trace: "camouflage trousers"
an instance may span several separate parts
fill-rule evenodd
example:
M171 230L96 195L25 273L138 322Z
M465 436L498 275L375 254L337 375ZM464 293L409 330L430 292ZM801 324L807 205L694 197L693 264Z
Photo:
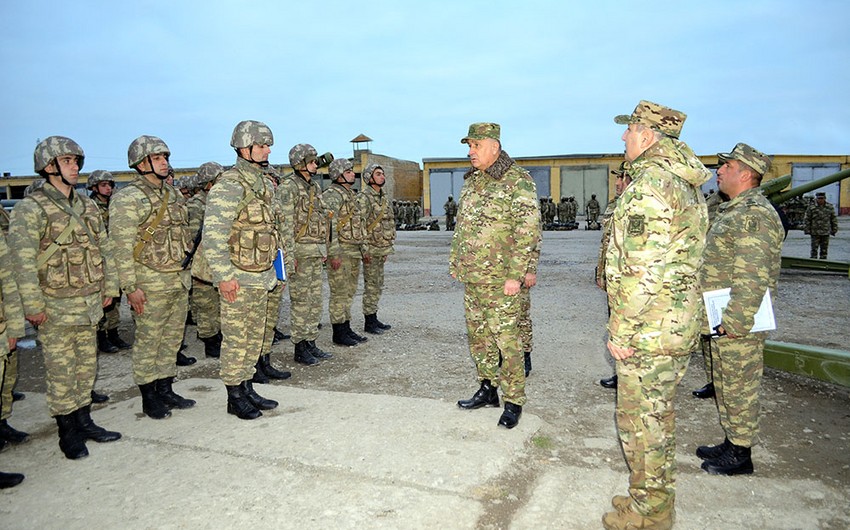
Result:
M372 256L370 263L364 263L363 267L364 289L362 297L362 307L364 315L377 314L379 301L382 293L384 282L384 272L386 256Z
M823 259L827 259L829 243L829 235L811 235L811 245L810 258L816 259L818 258Z
M192 290L190 296L190 306L193 317L197 325L197 331L198 337L202 339L212 337L218 334L221 328L220 319L220 296L213 284L192 277Z
M522 287L519 294L520 300L520 315L518 323L520 342L522 346L521 351L529 353L533 351L533 330L531 316L531 305L530 288Z
M357 289L360 270L360 257L342 255L341 260L341 265L336 271L329 265L327 269L328 282L330 291L330 297L328 306L331 324L340 324L351 320L351 310L353 299Z
M266 332L266 319L270 292L263 288L251 287L239 287L236 302L230 303L221 298L221 329L223 337L220 359L220 377L223 383L228 386L237 385L252 378L255 371L255 366L261 353Z
M0 420L5 420L9 418L11 414L13 401L12 392L17 382L18 375L19 355L17 349L8 353L3 360L0 360L0 365L3 365L3 373L0 377ZM8 345L7 335L4 332L0 337L4 345Z
M97 369L96 325L66 325L56 324L49 318L38 327L38 337L42 350L45 364L47 388L46 399L50 416L66 415L91 403L91 391L94 385Z
M118 328L120 321L120 315L119 308L121 300L120 296L112 299L112 301L110 305L103 309L104 318L99 321L98 326L98 331L106 331L116 329Z
M182 343L188 306L188 291L184 288L165 291L145 291L146 301L142 315L134 314L136 329L132 355L134 380L138 386L157 380L177 376L176 355Z
M751 334L746 337L736 338L719 337L711 340L712 372L720 421L727 438L736 445L751 447L758 442L760 403L759 398L763 369L763 358L764 336L760 334Z
M311 341L318 337L318 326L323 308L322 299L322 291L323 269L321 257L299 258L297 266L292 271L288 271L288 283L290 300L291 340L296 344L304 340Z
M278 281L273 289L268 292L268 301L266 313L266 317L264 337L262 347L261 354L270 354L272 350L274 335L274 328L277 326L282 299L282 295L286 284L282 281Z
M520 318L521 296L505 296L502 284L465 284L464 301L468 340L471 355L476 364L479 382L485 379L498 384L504 401L523 406L527 401L525 393L524 357L520 340L518 322Z
M674 507L675 495L676 450L674 400L677 385L685 374L690 359L689 355L679 356L656 356L638 351L635 355L617 363L618 378L616 416L619 439L630 471L629 482L629 493L638 512L648 517L666 511Z

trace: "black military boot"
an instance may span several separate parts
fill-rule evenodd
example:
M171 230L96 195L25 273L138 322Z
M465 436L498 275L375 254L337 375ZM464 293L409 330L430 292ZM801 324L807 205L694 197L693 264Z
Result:
M22 392L20 392L13 390L12 392L12 396L13 402L15 402L23 400L26 398L26 394Z
M332 323L333 333L332 340L334 344L346 346L356 346L360 342L349 336L345 328L345 323Z
M310 366L317 365L320 361L314 357L307 341L302 341L295 344L294 361L298 363Z
M86 446L84 436L78 431L73 413L72 414L60 415L55 417L58 426L59 446L67 459L77 459L85 457L89 454Z
M273 345L278 343L282 340L290 339L291 335L283 333L283 332L279 330L276 327L273 329L274 333L273 341L272 343Z
M29 435L28 433L16 430L8 424L8 420L4 420L0 421L0 440L15 444L21 443L27 440Z
M80 433L87 439L100 443L115 441L122 437L121 433L107 430L95 424L91 416L91 407L88 405L77 410L71 414L75 417L76 425Z
M98 404L106 402L110 399L107 395L98 393L94 390L92 390L90 394L92 402Z
M120 349L112 343L109 339L106 331L102 330L97 330L97 348L99 352L108 354L117 353Z
M704 461L701 468L710 474L717 475L729 475L753 474L754 470L751 458L751 448L737 445L730 442L729 448L722 454L718 458Z
M243 381L241 385L243 394L254 407L261 410L271 410L278 407L279 403L277 401L265 398L256 393L254 389L251 381Z
M210 337L203 338L199 337L199 338L204 344L205 357L220 358L221 346L223 337L220 331L219 333Z
M392 326L388 324L383 323L377 319L377 315L373 314L375 322L378 327L383 330L387 330L391 329Z
M107 330L107 336L110 342L116 347L120 350L130 349L132 345L124 341L120 336L117 327L113 329Z
M271 363L270 358L270 354L264 354L259 357L257 367L270 379L283 380L291 378L291 372L278 370Z
M19 473L10 473L0 472L0 489L4 489L13 487L18 485L24 480L25 476Z
M532 370L531 353L530 351L526 351L528 352L524 352L524 365L525 377L528 377Z
M705 385L699 389L692 391L692 395L700 399L706 399L715 397L715 388L713 382L710 382Z
M334 356L330 353L322 350L317 347L314 340L312 341L307 341L308 346L312 355L316 358L321 360L324 359L329 359Z
M196 363L197 359L193 357L186 356L183 352L187 347L185 344L181 344L181 346L176 355L176 362L177 366L188 366Z
M163 419L172 415L167 406L163 403L157 391L156 387L157 381L153 381L139 386L142 397L142 402L143 412L152 419Z
M726 437L722 443L714 446L699 446L696 451L696 455L703 460L711 460L716 459L723 455L728 450L732 443Z
M618 377L616 374L608 378L604 378L599 381L599 384L605 388L612 389L617 389Z
M501 416L498 422L498 426L503 426L509 429L513 428L517 425L522 413L522 406L509 402L505 402L503 414Z
M384 332L383 328L378 325L376 314L369 315L364 315L365 319L364 331L368 333L380 335Z
M185 398L177 394L173 390L173 377L167 377L155 381L155 388L161 402L169 409L177 408L178 409L187 409L193 407L196 403L196 401L191 399Z
M248 399L244 394L242 388L242 384L238 385L226 385L227 392L228 396L227 401L227 412L236 416L241 419L252 420L260 417L262 414Z
M349 337L359 342L364 342L368 341L368 338L358 334L352 330L350 324L350 320L344 323L345 327L345 330Z
M259 384L268 384L270 381L269 377L266 375L262 369L259 358L255 364L255 371L251 378L252 382Z
M479 390L468 400L460 400L456 403L460 408L467 409L477 409L486 406L495 407L499 407L499 400L497 390L488 379L483 379Z

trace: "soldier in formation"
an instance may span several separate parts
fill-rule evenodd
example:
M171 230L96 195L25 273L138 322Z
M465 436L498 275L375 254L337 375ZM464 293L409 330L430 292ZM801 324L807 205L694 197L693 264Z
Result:
M359 204L363 217L366 245L363 261L364 291L362 298L362 308L364 316L364 331L373 334L381 334L392 326L381 322L377 316L380 298L383 290L385 264L388 256L394 252L394 244L396 232L388 197L383 188L386 182L386 176L382 167L376 164L369 164L363 171L361 176L363 188L358 195Z
M453 231L455 226L455 221L457 213L458 207L451 194L444 205L444 209L446 217L446 231Z
M811 239L811 247L810 258L815 259L827 259L828 254L829 236L835 236L838 230L837 217L835 211L835 207L831 204L826 202L826 194L823 192L817 192L815 203L807 208L804 218L804 233L810 235Z
M5 229L0 237L0 379L3 383L3 391L0 395L0 404L5 409L7 400L11 403L11 386L7 396L5 373L10 363L9 357L16 349L17 339L24 336L24 315L16 283L13 277L13 267L5 236ZM0 472L0 489L10 488L19 485L26 477L20 473L14 473ZM20 443L27 439L28 435L19 431L13 431L16 435L10 440L5 432L0 438L0 451L4 448L7 443ZM4 425L8 426L4 419Z

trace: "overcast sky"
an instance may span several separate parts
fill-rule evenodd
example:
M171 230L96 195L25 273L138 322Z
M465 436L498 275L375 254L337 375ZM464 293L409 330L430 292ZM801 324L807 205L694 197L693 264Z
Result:
M466 156L460 141L472 121L500 122L504 149L514 156L622 152L622 127L613 123L613 115L631 112L640 98L655 101L688 113L682 136L700 155L729 150L739 140L772 154L850 154L850 3L845 0L614 2L432 0L415 2L383 1L108 1L0 0L0 61L3 83L0 111L0 171L32 175L32 152L37 140L52 135L70 136L83 146L87 156L84 171L126 169L126 146L141 133L159 136L170 146L174 167L191 167L212 159L228 165L236 158L228 143L234 125L245 118L265 121L275 133L271 162L285 164L290 146L304 141L337 156L352 156L350 140L362 132L372 138L372 151L408 160Z

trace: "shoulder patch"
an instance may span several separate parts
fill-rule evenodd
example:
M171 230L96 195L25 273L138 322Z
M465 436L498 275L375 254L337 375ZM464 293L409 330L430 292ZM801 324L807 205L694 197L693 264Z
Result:
M755 232L759 230L759 222L758 217L753 215L745 216L743 224L744 228L747 232Z
M628 220L627 231L628 235L637 236L643 234L645 229L645 216L641 215L637 215L633 216L629 216Z

